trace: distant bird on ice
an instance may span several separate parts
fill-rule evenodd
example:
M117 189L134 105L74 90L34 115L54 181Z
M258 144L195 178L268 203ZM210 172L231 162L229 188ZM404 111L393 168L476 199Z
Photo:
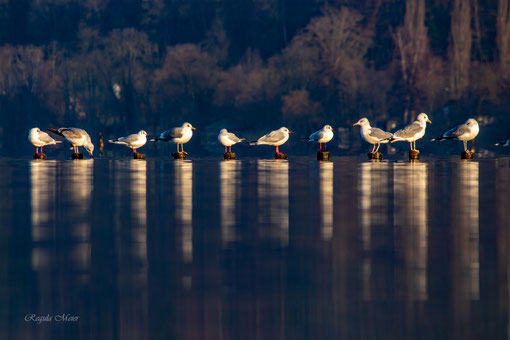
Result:
M184 152L183 148L183 144L189 142L193 135L193 130L197 129L187 122L180 127L176 127L166 131L160 134L160 136L150 140L151 142L158 141L171 141L177 145L177 152ZM179 151L179 145L181 146L182 151Z
M236 144L246 139L237 137L234 133L232 133L228 132L227 129L221 129L219 134L218 137L219 142L225 147L225 153L227 153L227 147L229 148L229 152L231 152L231 146Z
M54 145L62 142L60 141L55 140L45 132L42 131L37 127L34 128L30 129L28 136L28 140L36 147L36 154L39 154L39 150L38 152L39 147L41 148L40 152L42 155L43 151L43 147L49 145Z
M506 139L508 140L504 141L494 144L494 145L499 146L509 146L510 144L510 139Z
M463 124L457 126L451 129L444 133L440 136L430 140L433 141L441 141L445 140L454 139L462 141L464 145L464 151L468 151L467 148L467 142L473 140L478 135L479 131L479 126L476 120L472 118L470 118Z
M78 128L65 128L63 127L58 129L54 129L48 128L48 130L54 133L67 139L72 145L75 153L79 153L79 147L82 146L86 149L91 156L93 156L94 145L93 144L90 137L86 131L82 129Z
M315 132L309 136L309 142L319 142L320 148L321 151L322 149L322 144L325 144L328 142L332 139L334 135L333 128L329 125L325 125L322 129ZM325 149L326 149L326 145L325 145Z
M293 133L287 127L282 127L279 129L271 132L261 137L256 141L250 142L250 145L269 145L276 146L276 153L280 153L278 147L286 142L289 138L289 133Z
M395 132L390 140L392 143L398 141L409 141L411 149L416 151L415 141L422 138L424 136L426 128L426 122L431 123L426 113L420 113L417 118L417 120L412 123L408 125L404 128Z
M366 118L362 118L352 126L358 125L361 127L360 132L362 139L369 143L373 145L372 153L377 152L380 146L380 144L384 144L389 142L393 135L392 133L384 131L384 130L370 126L370 121Z
M107 140L111 143L126 145L128 147L132 148L134 154L135 152L136 154L136 149L141 147L146 144L147 140L147 135L149 135L146 131L142 130L141 129L138 133L129 135L125 137L121 137L116 139L111 140Z

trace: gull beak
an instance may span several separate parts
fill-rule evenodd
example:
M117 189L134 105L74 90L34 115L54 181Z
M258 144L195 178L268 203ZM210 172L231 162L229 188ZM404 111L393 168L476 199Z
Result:
M289 130L288 133L292 133L294 132Z
M196 128L195 127L191 127L191 129L196 130Z
M433 123L428 119L427 118L427 122L431 124Z
M151 135L148 133L146 133L146 135Z
M358 122L354 124L352 125L354 126L359 125L359 122Z

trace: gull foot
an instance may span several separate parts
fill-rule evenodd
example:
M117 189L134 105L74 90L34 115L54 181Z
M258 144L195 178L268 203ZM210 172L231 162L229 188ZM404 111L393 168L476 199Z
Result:
M324 151L319 151L317 154L317 160L329 160L330 154L331 153L327 150L322 150Z
M383 159L382 154L383 153L377 152L371 152L367 154L367 155L370 160L381 160Z
M45 154L43 153L36 153L33 155L33 159L41 159L43 160L47 158Z
M133 154L135 160L136 159L146 159L146 155L144 154L142 154L137 152Z
M475 152L473 151L467 150L461 153L461 159L472 159L474 158L474 154Z
M224 153L224 159L236 159L236 154L232 152L228 152Z
M71 158L74 160L79 159L83 159L83 154L81 153L73 153Z
M409 160L419 160L420 156L420 152L417 150L410 150L409 155Z
M174 158L175 159L186 159L187 155L188 155L187 152L179 152L177 153L172 153L172 155Z
M287 155L280 152L276 152L278 153L275 153L275 159L286 159L288 158Z

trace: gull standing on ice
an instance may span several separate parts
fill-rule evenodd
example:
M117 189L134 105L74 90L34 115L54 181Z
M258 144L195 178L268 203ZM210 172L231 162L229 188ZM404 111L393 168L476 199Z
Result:
M271 132L261 137L256 141L250 142L250 145L269 145L276 146L276 153L280 153L278 147L286 142L289 138L289 133L293 133L286 128L287 127L282 127L279 129Z
M41 148L40 152L42 155L43 151L43 147L47 145L54 145L62 142L60 141L55 140L45 132L42 131L38 128L36 127L29 130L28 139L36 148L36 154L39 154L38 149Z
M146 131L142 130L141 130L136 134L132 134L128 136L124 137L122 137L112 140L107 140L111 143L126 145L128 147L132 148L134 154L135 152L136 154L136 149L141 147L146 144L147 140L147 135L149 135Z
M370 121L366 118L362 118L356 123L352 125L354 126L358 125L361 127L360 132L362 139L369 143L373 145L372 153L377 152L381 144L388 143L393 135L392 133L384 131L384 130L370 126Z
M172 129L162 132L159 137L152 139L151 138L151 142L158 141L171 141L177 145L177 151L179 154L179 145L181 145L182 152L184 152L183 148L183 144L187 143L192 138L193 134L193 130L197 129L187 122L180 127L176 127Z
M432 123L428 117L426 113L420 113L417 118L417 120L412 123L408 125L404 128L395 132L393 136L390 140L392 143L398 141L408 141L412 150L416 151L415 141L422 138L424 136L426 128L426 123Z
M78 128L65 128L63 127L58 129L54 129L48 128L48 130L67 139L72 145L75 153L79 153L79 147L82 146L86 149L91 156L93 156L94 145L93 144L90 137L86 131L82 129Z
M467 148L467 142L473 140L478 135L479 131L479 126L476 120L472 118L470 118L463 124L457 126L449 130L440 136L430 140L433 141L439 141L451 139L455 139L463 141L464 147L464 151L468 151Z
M218 137L219 142L225 147L225 153L227 153L227 149L228 146L230 150L228 152L232 152L231 151L231 146L245 140L244 138L240 138L238 137L233 133L228 132L227 129L221 129L219 134Z
M315 132L309 136L309 142L319 142L320 148L321 151L322 149L322 144L326 144L328 142L334 137L333 128L329 125L325 125L322 129ZM326 145L325 145L325 149L326 149Z

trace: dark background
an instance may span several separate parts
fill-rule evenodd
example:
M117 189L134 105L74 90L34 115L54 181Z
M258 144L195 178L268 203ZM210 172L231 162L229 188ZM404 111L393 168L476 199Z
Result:
M427 112L433 122L431 136L475 116L482 127L480 137L489 150L493 142L510 137L508 112L510 91L510 21L509 0L479 1L409 0L405 1L377 0L334 1L310 0L214 0L174 1L150 0L0 0L0 151L8 155L31 151L26 135L31 127L79 126L87 129L96 143L99 131L107 138L117 137L143 129L155 134L188 121L198 128L197 135L188 146L198 152L216 144L216 136L221 127L226 127L249 139L284 125L297 132L298 137L306 136L327 123L346 130L338 132L337 146L354 153L362 145L352 124L364 115L376 126L391 130L414 119L419 112ZM290 143L299 144L299 138L293 138Z

